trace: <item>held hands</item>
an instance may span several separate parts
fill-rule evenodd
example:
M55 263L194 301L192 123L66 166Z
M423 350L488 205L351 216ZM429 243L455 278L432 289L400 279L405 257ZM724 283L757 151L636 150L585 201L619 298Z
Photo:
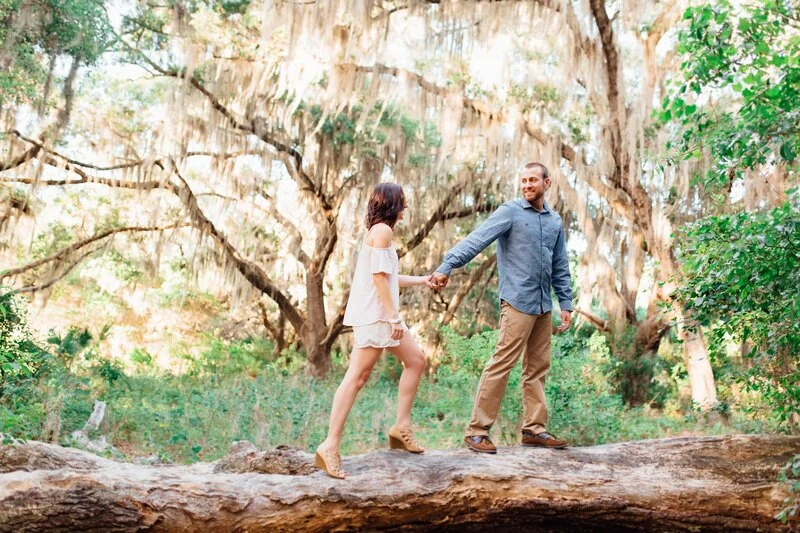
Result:
M429 288L434 291L438 291L445 287L448 284L449 278L448 276L439 272L435 272L429 276L426 283Z
M571 315L571 311L561 310L561 324L557 328L557 332L563 332L567 330L571 325L572 319Z

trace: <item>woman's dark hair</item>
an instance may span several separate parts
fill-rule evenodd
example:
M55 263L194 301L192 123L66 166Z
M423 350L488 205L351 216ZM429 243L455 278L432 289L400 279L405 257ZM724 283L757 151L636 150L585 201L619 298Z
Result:
M367 230L379 223L384 223L393 228L401 211L406 208L405 196L402 187L394 183L379 183L375 188L369 200L366 221Z

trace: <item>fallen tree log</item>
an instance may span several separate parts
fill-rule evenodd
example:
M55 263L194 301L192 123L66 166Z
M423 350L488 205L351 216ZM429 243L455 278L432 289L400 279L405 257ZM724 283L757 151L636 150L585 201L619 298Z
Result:
M215 463L203 463L186 466L145 466L108 460L83 452L37 442L0 446L0 532L65 531L271 531L396 530L520 531L534 528L544 531L633 531L637 530L774 531L791 529L772 518L783 506L787 493L777 481L778 470L800 451L800 436L751 436L685 437L556 450L502 446L496 456L481 455L465 450L428 451L422 456L387 450L345 458L346 481L335 480L310 468L312 455L285 447L264 453L247 443L238 443L227 457ZM307 475L262 474L276 468Z

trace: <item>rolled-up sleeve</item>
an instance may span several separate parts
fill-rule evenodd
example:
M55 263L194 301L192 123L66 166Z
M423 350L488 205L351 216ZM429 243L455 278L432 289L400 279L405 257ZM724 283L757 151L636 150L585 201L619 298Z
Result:
M436 270L441 273L449 276L453 269L459 268L467 264L479 253L504 233L510 229L512 224L512 210L503 204L483 223L458 244L446 253L443 262Z
M552 276L551 281L553 289L559 302L560 309L563 311L573 311L572 303L571 280L566 244L565 232L562 225L560 230L554 247L552 267Z

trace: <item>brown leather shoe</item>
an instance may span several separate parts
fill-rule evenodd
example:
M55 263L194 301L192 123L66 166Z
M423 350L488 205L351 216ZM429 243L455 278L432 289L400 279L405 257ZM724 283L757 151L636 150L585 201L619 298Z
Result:
M534 435L534 434L523 430L522 437L522 446L533 447L542 447L560 449L566 448L568 444L567 440L560 439L545 431Z
M496 448L488 436L484 435L477 435L475 436L466 436L464 440L468 447L475 452L483 453L496 454L497 450Z

